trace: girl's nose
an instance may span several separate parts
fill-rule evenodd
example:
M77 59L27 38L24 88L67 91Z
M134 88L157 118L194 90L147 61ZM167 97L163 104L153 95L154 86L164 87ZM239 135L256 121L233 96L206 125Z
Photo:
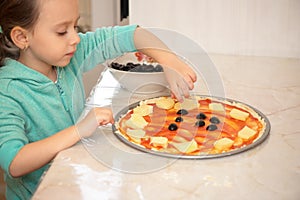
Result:
M76 45L80 42L80 38L76 30L74 30L74 31L71 38L71 43L72 45Z

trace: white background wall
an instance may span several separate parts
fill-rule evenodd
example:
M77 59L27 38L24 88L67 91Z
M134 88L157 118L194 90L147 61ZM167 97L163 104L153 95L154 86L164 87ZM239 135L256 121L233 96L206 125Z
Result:
M111 26L116 24L117 16L117 5L116 5L118 0L80 0L80 5L81 9L80 11L82 16L89 16L89 23L91 30L96 30L94 29L100 27L105 26ZM104 68L103 64L85 73L83 77L84 84L86 95L88 96L90 92L95 85L100 75Z
M91 0L91 22L92 30L94 30L96 28L103 26L111 26L116 24L117 16L117 0Z
M169 29L177 31L185 35L194 40L210 53L215 53L241 55L273 56L278 57L293 57L300 58L300 0L150 0L130 0L130 15L129 20L131 24L139 24L145 27L156 27Z
M78 23L79 26L83 29L85 30L82 31L86 31L85 29L90 29L91 21L91 1L89 0L79 0L79 5L80 19Z
M95 30L95 28L106 26L120 25L124 25L128 24L128 19L120 20L120 0L88 0L91 1L91 24L92 30ZM85 1L87 0L83 0L81 1Z

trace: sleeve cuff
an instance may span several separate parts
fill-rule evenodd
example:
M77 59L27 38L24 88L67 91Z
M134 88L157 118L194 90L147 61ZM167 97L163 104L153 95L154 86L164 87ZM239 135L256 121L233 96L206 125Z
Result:
M24 145L22 141L18 141L14 140L16 141L10 141L3 144L0 148L0 153L1 161L0 165L6 173L7 175L11 176L9 170L10 165L13 160L17 154Z

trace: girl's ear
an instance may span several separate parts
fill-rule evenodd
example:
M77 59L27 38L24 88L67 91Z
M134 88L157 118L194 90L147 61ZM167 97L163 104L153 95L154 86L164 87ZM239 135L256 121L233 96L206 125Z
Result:
M17 26L13 28L11 32L11 38L13 42L19 49L23 50L27 49L28 45L29 45L28 38L28 31L18 26Z

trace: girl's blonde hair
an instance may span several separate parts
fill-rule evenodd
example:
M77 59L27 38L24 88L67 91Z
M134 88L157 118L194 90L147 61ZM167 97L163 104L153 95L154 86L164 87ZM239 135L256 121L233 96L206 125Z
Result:
M38 19L39 15L39 11L38 0L0 0L0 25L1 29L0 36L0 67L4 65L4 59L7 58L19 59L20 50L14 44L11 38L11 32L14 27L19 26L25 29L29 30L33 28Z

